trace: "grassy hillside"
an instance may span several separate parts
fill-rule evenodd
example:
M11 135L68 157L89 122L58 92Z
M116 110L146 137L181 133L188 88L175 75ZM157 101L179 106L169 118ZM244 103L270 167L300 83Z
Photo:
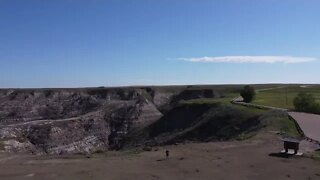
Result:
M192 141L198 141L202 142L228 140L241 140L249 138L262 131L276 131L285 136L300 136L294 123L288 117L287 113L280 111L270 111L244 107L206 99L200 99L183 102L174 107L159 120L139 132L129 135L129 139L127 139L125 143L137 145L151 145L173 144L177 142Z

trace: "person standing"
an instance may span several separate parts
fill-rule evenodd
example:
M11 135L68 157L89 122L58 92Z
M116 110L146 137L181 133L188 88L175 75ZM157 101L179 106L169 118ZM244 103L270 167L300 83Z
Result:
M168 148L165 152L167 160L169 157L169 152Z

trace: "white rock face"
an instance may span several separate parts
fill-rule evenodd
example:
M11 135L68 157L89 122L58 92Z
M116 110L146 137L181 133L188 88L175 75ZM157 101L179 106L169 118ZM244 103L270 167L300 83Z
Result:
M70 144L58 146L50 148L48 148L48 152L46 153L53 154L74 153L92 153L100 147L105 147L102 145L104 145L97 137L93 136L87 136L89 137L85 137L83 140L70 143Z
M174 94L175 93L169 92L156 92L154 97L154 101L153 99L155 105L158 107L160 107L170 102L171 98Z
M34 147L30 142L18 142L17 140L11 139L12 140L8 140L3 142L4 148L5 151L10 152L22 152L29 151L35 148Z
M162 117L163 116L162 114L156 107L153 103L147 100L144 103L140 104L138 108L139 108L139 116L137 120L134 124L136 125L134 126L146 126L156 121Z

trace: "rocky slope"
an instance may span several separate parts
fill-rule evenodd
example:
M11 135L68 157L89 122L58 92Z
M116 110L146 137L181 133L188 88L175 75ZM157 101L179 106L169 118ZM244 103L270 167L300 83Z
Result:
M152 102L149 98L149 94L143 89L115 89L98 88L94 89L57 89L53 90L49 89L29 90L2 90L0 93L0 137L1 139L0 146L4 151L41 153L58 154L64 153L91 152L116 148L122 136L126 134L131 128L145 126L160 118L162 114Z
M200 98L212 98L220 96L219 92L208 89L193 89L191 90L186 87L173 88L145 87L133 87L131 88L94 88L72 89L4 89L0 90L0 150L11 152L26 152L38 154L90 153L98 151L103 151L113 149L120 149L126 142L125 140L129 133L144 129L155 123L174 106L181 100Z

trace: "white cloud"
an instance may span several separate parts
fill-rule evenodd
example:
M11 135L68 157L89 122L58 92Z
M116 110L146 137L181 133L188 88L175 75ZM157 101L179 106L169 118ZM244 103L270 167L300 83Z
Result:
M178 58L178 60L181 60L193 62L208 62L221 63L225 62L230 63L301 63L315 61L317 60L317 58L311 57L301 57L283 56L223 56L219 57L206 57L186 58Z

